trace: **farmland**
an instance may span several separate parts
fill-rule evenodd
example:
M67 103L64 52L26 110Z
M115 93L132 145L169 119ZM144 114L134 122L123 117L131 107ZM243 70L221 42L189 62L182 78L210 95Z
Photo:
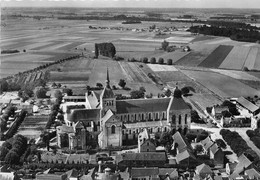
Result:
M230 46L227 46L221 45L213 51L203 62L198 65L200 66L210 68L218 68L219 66L223 61L232 49L234 47Z
M244 84L239 81L227 76L217 73L208 71L190 70L181 70L183 73L191 78L195 79L197 82L206 87L215 94L219 96L220 97L226 98L231 97L250 96L254 96L256 95L260 96L260 92L259 91Z

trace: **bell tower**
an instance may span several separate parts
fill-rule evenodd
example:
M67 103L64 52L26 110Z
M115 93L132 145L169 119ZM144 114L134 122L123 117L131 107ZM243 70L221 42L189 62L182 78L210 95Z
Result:
M101 116L102 118L109 109L113 111L114 112L116 112L116 99L114 94L110 86L109 71L107 67L107 72L106 85L103 90L100 97L101 111Z

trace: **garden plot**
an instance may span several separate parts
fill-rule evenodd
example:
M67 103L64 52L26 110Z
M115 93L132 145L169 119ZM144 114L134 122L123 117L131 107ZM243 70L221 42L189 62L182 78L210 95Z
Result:
M211 69L212 71L228 76L235 79L241 80L256 81L260 81L260 79L247 73L247 72L242 71L230 70L213 69L212 69Z
M244 67L246 67L250 70L254 68L254 66L256 59L259 49L260 48L254 47L252 47L249 52L245 62Z
M120 65L123 71L127 77L128 81L134 82L145 83L152 83L151 81L144 72L144 70L143 72L139 66L138 68L138 64L134 63L123 62L119 62Z
M224 61L223 61L219 67L219 68L228 69L235 69L240 70L242 69L248 54L250 49L249 47L237 46L235 46L232 50L227 56Z
M6 56L0 56L1 58L1 63L9 63L14 62L12 63L23 62L33 62L31 63L35 62L48 59L49 58L53 56L49 55L41 55L35 54L23 53L21 54L14 54ZM16 65L17 67L17 64Z
M258 50L257 56L255 61L254 68L252 69L256 70L260 70L260 50Z
M61 72L51 71L50 74L50 80L52 81L56 81L54 82L59 81L59 82L62 81L88 81L90 74L90 72L77 72L73 71L67 72Z
M245 97L249 96L253 96L257 95L260 96L260 92L244 84L237 80L227 76L218 73L206 71L186 70L181 70L183 73L210 90L210 91L223 98L227 98L245 96Z
M177 71L179 70L174 67L175 66L170 65L166 65L152 64L147 64L147 65L151 70L155 72L162 71Z
M199 66L203 67L212 68L218 68L221 63L223 62L226 57L230 52L233 48L233 46L231 46L221 45L217 47L204 61L199 64Z

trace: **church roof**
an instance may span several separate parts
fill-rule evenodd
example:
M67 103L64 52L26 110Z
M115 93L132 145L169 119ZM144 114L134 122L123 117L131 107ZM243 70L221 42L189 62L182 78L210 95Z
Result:
M171 98L170 105L170 110L185 110L190 109L190 108L186 102L184 101L182 97L178 98L174 97L175 98Z
M146 121L148 122L143 122L127 123L128 124L124 123L124 125L126 129L139 128L155 127L159 127L166 126L168 125L167 121Z
M141 112L151 112L162 111L166 111L168 107L170 100L170 98L159 98L157 99L140 99L122 100L116 101L117 114L138 113Z
M108 86L104 88L100 96L103 98L114 98L114 94L111 88L110 89L110 85L108 88Z
M72 110L71 114L68 115L68 120L71 121L77 122L78 121L84 121L88 120L99 119L100 115L100 109L75 109L73 110Z

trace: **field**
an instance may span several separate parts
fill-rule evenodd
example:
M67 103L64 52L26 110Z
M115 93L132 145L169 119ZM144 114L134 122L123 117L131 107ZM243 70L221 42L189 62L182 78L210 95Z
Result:
M183 73L191 78L195 79L196 81L197 82L206 87L215 94L219 96L224 98L235 97L245 96L245 97L249 96L253 96L257 95L260 96L260 92L259 91L244 84L239 81L227 76L218 73L207 71L185 70L181 70Z
M232 50L233 46L229 46L221 45L215 49L203 62L198 65L200 66L210 68L218 68L219 66L223 61L229 53Z
M256 76L251 75L244 71L230 70L224 70L216 69L212 69L212 71L228 76L235 79L241 80L256 81L260 81L260 78L254 77Z
M87 84L92 87L96 87L96 83L101 83L105 86L105 82L107 73L107 68L109 71L111 87L114 85L119 88L118 83L120 79L124 79L127 84L125 85L133 90L138 89L142 86L146 89L147 93L151 93L156 94L161 93L161 91L152 80L148 77L146 72L144 72L143 68L139 67L140 63L124 62L101 59L89 60L91 59L80 58L82 59L75 60L68 62L63 63L62 65L52 69L50 73L50 81L53 82L60 83L69 87L85 88ZM119 93L126 94L127 92L123 90L119 89L114 92ZM58 67L61 72L56 71ZM146 64L142 64L146 69Z
M242 70L244 64L249 52L250 48L241 46L237 46L232 49L232 50L227 56L224 61L223 61L219 67L220 68L227 69L231 69Z

